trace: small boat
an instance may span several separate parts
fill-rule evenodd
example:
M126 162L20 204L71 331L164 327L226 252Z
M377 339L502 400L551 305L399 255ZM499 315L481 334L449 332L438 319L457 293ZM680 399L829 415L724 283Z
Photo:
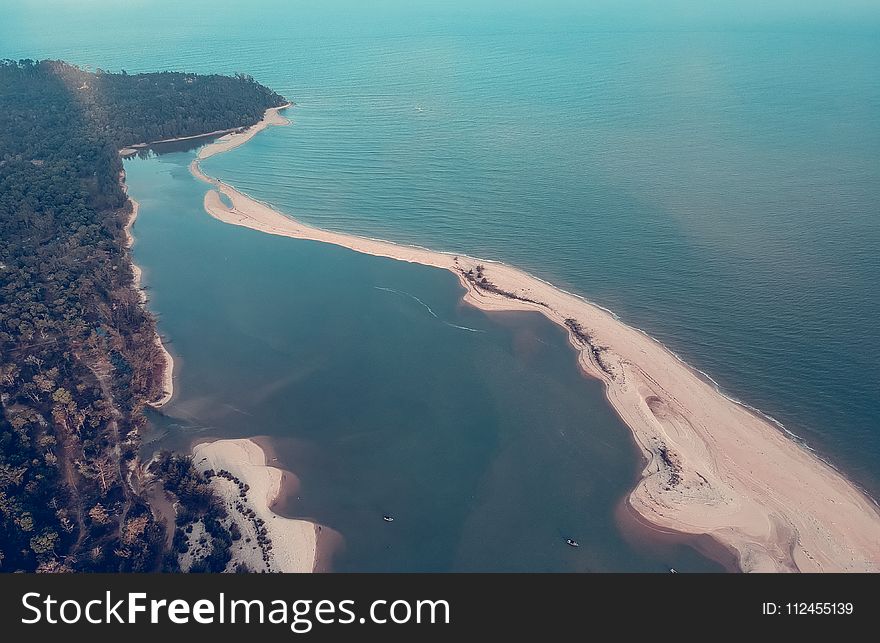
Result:
M578 542L570 538L568 538L565 543L574 548L576 548L580 546Z
M670 568L670 573L674 573L672 574L678 573L674 568Z
M387 515L383 515L383 519L385 522L389 522L389 523L394 521L394 519L392 516L385 514Z

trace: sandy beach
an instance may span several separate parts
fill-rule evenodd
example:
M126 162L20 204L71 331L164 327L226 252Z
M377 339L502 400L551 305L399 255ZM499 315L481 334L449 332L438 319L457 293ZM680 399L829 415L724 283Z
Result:
M200 443L193 448L193 463L199 471L213 470L211 485L224 502L229 513L239 526L243 537L233 543L230 569L239 563L245 563L252 571L308 573L314 571L318 559L317 542L318 526L308 521L286 518L273 512L271 508L285 489L296 482L292 474L268 465L265 453L257 443L248 438ZM267 543L258 543L257 532L263 526L267 532ZM243 497L238 481L248 486ZM253 515L246 515L247 510L253 510Z
M157 332L154 339L156 346L163 356L165 366L162 373L162 393L159 398L147 403L154 408L159 408L168 403L173 398L174 386L173 379L174 361L172 356L165 346ZM135 240L132 232L132 228L137 218L140 204L129 195L124 180L124 170L120 180L132 206L132 212L124 228L127 249L131 250ZM138 291L142 307L146 305L147 299L146 294L142 286L142 270L132 260L131 264L134 280L134 288Z
M232 134L204 148L190 167L194 175L213 186L204 199L205 210L218 220L275 235L331 243L354 251L442 268L455 273L466 290L464 301L486 311L531 310L566 328L584 372L603 381L609 402L630 429L646 460L640 481L627 501L651 525L688 534L707 534L734 553L742 571L880 571L880 513L875 503L837 471L788 436L769 419L720 393L715 385L650 336L623 323L610 312L509 265L315 228L304 224L202 173L197 161L241 145L266 126L286 122L275 110L268 111L260 125L242 134ZM231 209L220 200L219 192L230 198Z
M243 131L234 131L201 148L198 153L198 159L202 160L214 155L231 150L244 144L261 131L271 125L288 125L289 121L278 112L290 107L293 103L288 103L279 107L267 109L261 121Z

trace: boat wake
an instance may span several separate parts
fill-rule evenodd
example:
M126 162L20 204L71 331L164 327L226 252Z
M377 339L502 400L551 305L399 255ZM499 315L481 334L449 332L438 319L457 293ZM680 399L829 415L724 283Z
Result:
M485 330L472 328L455 324L447 321L440 318L431 307L418 297L409 293L386 287L374 286L374 289L386 292L394 293L411 299L415 301L425 308L429 313L433 317L445 325L457 329L477 333L485 333Z

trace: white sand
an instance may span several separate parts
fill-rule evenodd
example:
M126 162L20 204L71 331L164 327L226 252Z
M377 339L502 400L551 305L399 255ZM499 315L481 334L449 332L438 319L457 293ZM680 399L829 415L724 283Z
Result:
M197 469L203 472L211 468L216 473L224 469L249 486L244 499L239 496L240 490L235 483L216 475L211 478L211 485L225 503L230 516L239 524L243 538L233 543L231 570L238 562L243 562L253 571L289 572L310 573L315 569L317 554L317 526L311 522L287 518L275 514L271 509L281 491L286 471L267 465L265 453L259 445L248 439L234 439L198 444L193 449L193 462ZM263 520L273 548L267 551L268 561L263 559L264 551L257 543L256 530L252 521L244 517L237 509L238 504L255 511L255 517ZM250 543L245 542L246 538L252 538Z
M291 107L291 102L279 107L267 109L260 122L241 132L232 132L201 148L198 153L198 159L202 160L219 153L228 151L245 143L258 133L271 125L286 125L290 122L280 115L280 111Z
M604 309L508 265L319 229L303 224L200 172L197 159L190 167L194 175L215 187L205 195L205 210L218 220L271 234L330 243L364 253L448 269L456 274L467 291L464 300L486 311L532 310L567 328L584 372L603 380L610 403L631 430L646 459L642 479L629 498L630 505L655 526L690 534L708 534L736 553L743 571L880 571L880 514L875 503L833 468L788 437L772 422L720 393L717 388L653 338L627 325ZM475 286L463 273L485 265L484 275L499 289L533 301L522 301ZM203 147L199 159L239 146L256 133L252 131L227 136L223 144ZM580 338L565 323L573 318L584 332ZM231 199L232 209L222 204L219 191ZM277 111L264 117L263 128L277 117Z

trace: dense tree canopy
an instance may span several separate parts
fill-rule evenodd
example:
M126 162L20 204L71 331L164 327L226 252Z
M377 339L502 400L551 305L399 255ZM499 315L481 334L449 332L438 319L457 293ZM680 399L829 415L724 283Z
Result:
M168 72L140 74L91 73L59 61L0 60L0 404L0 570L76 570L133 571L154 569L160 557L164 532L138 490L137 446L145 402L161 394L157 368L163 361L154 343L155 325L136 293L123 230L131 211L120 180L122 167L117 150L131 144L251 125L259 120L266 108L283 104L285 99L246 76L207 76Z

